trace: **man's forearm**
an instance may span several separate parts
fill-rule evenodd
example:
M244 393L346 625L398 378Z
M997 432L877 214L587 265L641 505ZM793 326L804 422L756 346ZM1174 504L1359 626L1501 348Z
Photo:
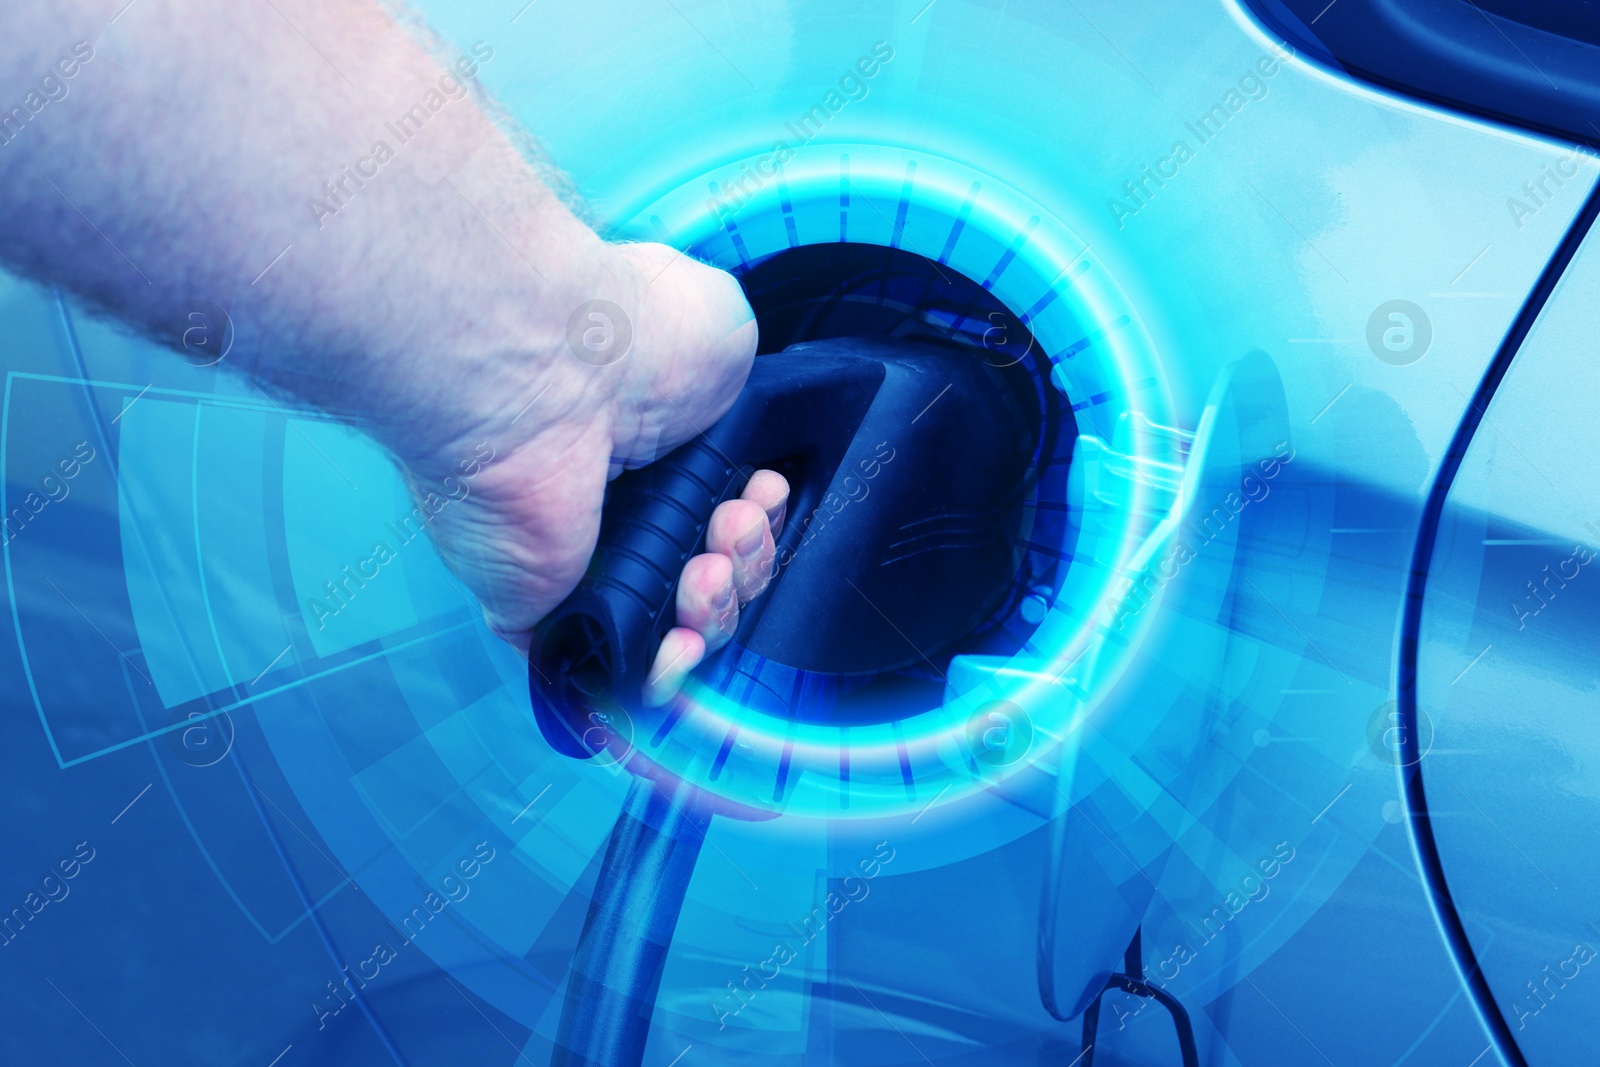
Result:
M567 323L550 309L573 307L614 285L612 258L515 150L472 94L478 69L495 61L492 45L436 59L374 2L289 0L135 0L74 0L13 10L0 23L0 248L6 262L176 343L193 308L210 303L228 310L243 349L229 355L261 380L319 405L350 412L386 443L419 454L437 452L517 413L543 386ZM543 405L556 410L582 383L563 378Z

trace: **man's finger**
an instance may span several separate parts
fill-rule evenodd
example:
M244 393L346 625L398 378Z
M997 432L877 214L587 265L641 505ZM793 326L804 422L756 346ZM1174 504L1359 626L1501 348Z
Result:
M775 471L759 470L750 478L741 497L760 506L765 514L774 540L781 535L784 524L790 489L786 479Z
M693 557L683 568L676 595L676 620L678 626L696 631L704 640L707 654L721 648L730 638L738 624L739 602L734 586L732 561L725 555L706 553Z
M707 532L707 551L728 556L733 561L733 578L740 602L746 603L764 591L770 577L773 558L775 554L774 541L764 509L753 500L739 499L724 502L714 510Z
M705 655L705 642L699 633L683 627L674 627L664 636L644 686L641 703L646 707L656 707L666 704L681 686L689 671L699 664Z

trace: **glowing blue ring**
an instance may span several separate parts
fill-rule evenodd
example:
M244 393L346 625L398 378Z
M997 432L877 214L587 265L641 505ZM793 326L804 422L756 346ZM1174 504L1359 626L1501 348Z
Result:
M1061 219L991 175L934 155L878 145L810 146L779 162L770 152L732 161L661 195L618 229L624 237L668 242L724 269L738 269L791 246L844 241L899 247L946 265L983 284L1023 321L1051 362L1051 380L1080 414L1084 434L1127 439L1114 449L1090 443L1074 461L1070 501L1080 524L1063 584L1026 648L983 685L918 715L888 724L842 726L792 723L751 709L692 680L678 709L639 722L636 735L643 757L723 799L758 810L825 817L889 815L990 786L1058 746L1080 725L1123 669L1151 612L1126 610L1130 581L1163 547L1190 436L1170 431L1173 410L1160 357L1129 299L1086 244ZM999 766L974 759L968 724L998 699L1021 707L1037 740L1025 759Z

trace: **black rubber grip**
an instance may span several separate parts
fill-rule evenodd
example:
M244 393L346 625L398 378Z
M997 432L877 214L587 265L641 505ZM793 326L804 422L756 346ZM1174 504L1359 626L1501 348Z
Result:
M700 436L652 465L621 478L606 502L606 516L620 518L604 527L589 574L546 627L540 658L541 665L573 684L588 698L607 698L624 687L641 688L648 662L673 621L676 584L683 566L703 545L707 525L717 505L740 494L751 470L726 456L728 432Z
M757 357L745 387L732 408L709 430L656 462L618 477L608 491L597 548L585 577L576 590L539 625L530 653L535 712L550 744L567 755L586 759L598 749L588 711L611 700L634 701L642 688L650 662L675 617L675 591L681 568L704 544L706 528L718 503L737 497L756 466L781 467L791 478L791 509L824 490L885 375L880 362L831 353L827 345Z

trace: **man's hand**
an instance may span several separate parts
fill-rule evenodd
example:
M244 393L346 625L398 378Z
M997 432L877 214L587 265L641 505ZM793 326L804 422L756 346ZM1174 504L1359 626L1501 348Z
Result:
M595 548L606 480L622 470L652 461L712 425L732 403L747 376L757 339L756 324L735 280L661 244L604 246L603 292L613 297L624 321L607 323L612 339L631 332L628 348L619 356L577 350L565 330L568 308L551 307L561 341L545 359L530 359L528 385L516 394L517 411L500 425L485 421L472 431L494 448L496 458L475 477L470 495L440 512L432 528L443 557L483 603L490 626L512 643L525 647L535 624L577 585ZM739 607L766 589L786 509L789 486L780 475L762 470L750 479L741 499L721 504L709 521L706 552L688 561L681 578L676 603L678 626L667 633L643 693L647 705L664 703L705 655L726 643L737 625ZM447 473L473 446L466 440L399 456L420 491ZM484 396L478 407L500 414L513 406L506 398Z
M194 301L223 307L239 330L255 339L245 368L260 387L348 417L396 455L417 492L436 486L487 441L497 458L474 479L470 496L438 514L434 529L446 559L481 599L491 624L516 642L576 585L594 548L607 476L647 462L707 427L730 405L746 377L757 338L750 311L733 279L661 245L606 245L544 182L538 161L481 106L483 71L502 63L491 40L458 52L416 37L377 0L281 0L268 4L210 0L59 0L11 7L0 20L0 103L51 99L10 113L0 143L0 260L175 348ZM788 487L768 472L713 516L706 553L686 566L677 605L680 627L669 633L644 695L659 703L731 629L739 605L764 588ZM619 307L633 338L614 361L568 339L575 313L581 339L590 301Z

